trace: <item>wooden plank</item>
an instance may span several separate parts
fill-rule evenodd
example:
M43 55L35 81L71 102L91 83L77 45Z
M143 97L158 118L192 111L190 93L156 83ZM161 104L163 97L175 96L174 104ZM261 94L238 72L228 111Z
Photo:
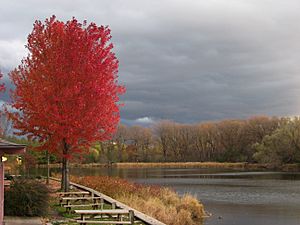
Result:
M61 196L78 195L89 195L90 193L91 192L81 191L79 192L58 192L57 194Z
M129 214L129 211L127 210L118 209L115 209L111 210L74 210L76 214L92 215L111 214L120 214L118 215L125 214Z
M129 221L100 221L84 220L76 220L77 223L82 224L90 224L88 223L97 224L133 224Z
M71 182L70 183L70 184L79 189L85 191L87 191L95 195L96 196L101 196L105 201L110 203L111 204L115 202L117 207L128 210L132 210L133 211L135 216L145 223L151 225L167 225L160 221L141 212L122 203L110 197L92 189L88 187L78 184ZM60 179L55 178L51 177L50 179L60 182Z
M63 197L62 200L97 200L103 198L101 197Z
M100 206L104 203L92 203L94 204L89 204L75 205L63 205L63 207L68 208L77 207L92 206Z

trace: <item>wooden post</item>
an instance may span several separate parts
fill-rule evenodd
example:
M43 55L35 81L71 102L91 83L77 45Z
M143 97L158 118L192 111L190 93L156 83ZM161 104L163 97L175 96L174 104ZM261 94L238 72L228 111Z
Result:
M2 161L2 154L0 154L0 225L1 225L5 224L3 223L4 213L4 165Z
M85 217L84 214L81 214L81 221L85 221ZM81 223L79 224L84 225L86 223Z
M133 210L129 210L129 219L131 223L131 225L134 225L134 211Z
M104 208L104 199L102 197L100 200L100 209L103 210Z
M113 202L112 205L112 209L116 209L116 202Z

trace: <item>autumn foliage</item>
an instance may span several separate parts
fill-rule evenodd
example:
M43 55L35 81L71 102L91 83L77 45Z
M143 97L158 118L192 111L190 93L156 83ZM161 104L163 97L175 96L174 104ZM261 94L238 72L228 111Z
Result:
M26 135L30 138L38 140L41 144L39 148L62 156L62 188L67 192L69 187L68 160L74 152L81 152L86 149L94 142L109 139L114 132L119 121L119 95L123 93L125 88L117 84L118 61L112 50L113 46L110 42L110 28L101 26L99 27L94 23L87 25L85 20L82 25L75 18L65 23L58 20L53 16L44 23L40 21L35 21L32 33L28 37L27 47L29 54L15 70L9 74L16 88L12 94L13 101L12 105L17 111L10 114L20 135Z
M28 46L29 54L15 70L9 74L16 88L12 94L13 102L12 106L19 111L11 115L16 129L20 131L19 135L26 135L30 138L36 138L42 144L40 148L48 150L53 153L62 154L66 157L88 146L95 141L108 139L115 130L119 119L119 95L126 90L117 83L118 61L112 50L113 46L110 42L111 36L109 27L98 26L94 23L87 25L86 22L80 23L74 18L65 23L58 20L53 16L44 23L36 21L32 32L28 37ZM60 151L67 146L69 151Z

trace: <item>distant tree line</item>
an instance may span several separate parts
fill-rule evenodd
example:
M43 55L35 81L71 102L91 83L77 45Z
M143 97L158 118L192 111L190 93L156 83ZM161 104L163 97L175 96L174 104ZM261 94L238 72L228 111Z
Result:
M120 125L116 134L110 144L114 146L114 161L145 162L155 161L168 162L191 162L195 161L202 162L208 161L227 162L244 162L255 163L255 162L276 164L287 163L295 163L300 162L300 117L291 118L287 117L272 117L258 116L243 120L225 120L217 122L208 122L196 124L182 124L169 121L162 121L149 128L138 126L131 126Z
M96 163L121 162L202 162L210 161L223 162L229 162L270 163L275 165L279 165L285 163L300 163L300 117L274 117L258 116L243 120L226 120L215 122L207 122L196 124L182 124L170 121L161 121L155 124L151 127L135 126L128 126L120 124L117 131L111 140L103 142L97 142L87 152L84 157L73 157L73 162ZM46 163L46 152L29 151L26 156L32 163ZM51 162L60 162L58 158L51 156ZM27 141L25 140L10 138L12 140L23 143ZM33 142L27 142L32 145Z

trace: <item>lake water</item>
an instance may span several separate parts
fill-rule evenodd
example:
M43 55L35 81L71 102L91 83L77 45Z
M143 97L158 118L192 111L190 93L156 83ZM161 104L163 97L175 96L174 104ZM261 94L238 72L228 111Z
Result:
M205 225L300 225L300 173L266 172L250 172L231 170L187 168L133 168L129 169L105 168L72 168L71 173L75 175L102 175L117 176L131 180L138 183L161 185L171 187L181 194L186 193L190 193L196 196L204 205L206 210L213 215L205 221Z

